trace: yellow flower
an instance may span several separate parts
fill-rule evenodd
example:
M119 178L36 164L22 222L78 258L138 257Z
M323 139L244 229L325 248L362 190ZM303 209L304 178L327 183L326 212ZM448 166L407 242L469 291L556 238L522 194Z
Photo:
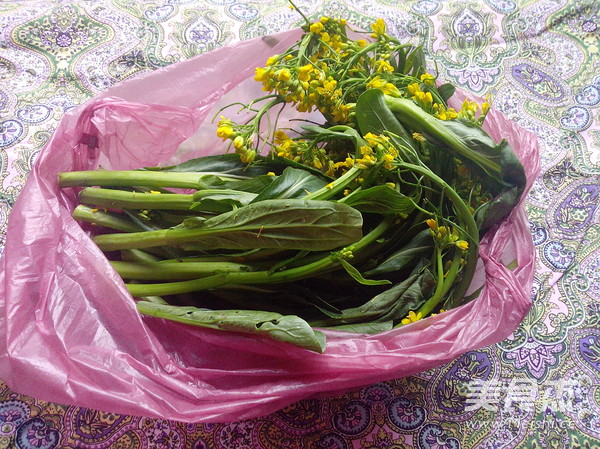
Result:
M366 88L369 89L373 88L381 90L386 94L391 96L398 97L400 96L400 92L394 84L390 83L385 80L380 78L379 76L375 76L372 80L367 83Z
M271 66L277 63L280 57L279 55L273 55L267 59L266 66Z
M318 22L311 24L309 28L310 32L314 33L315 34L319 34L325 29L323 23L319 22Z
M416 315L414 311L409 311L408 315L403 319L402 319L401 323L404 325L410 324L414 322L419 321L422 317L421 312L416 313Z
M470 169L463 164L459 164L456 170L457 171L457 175L461 177L465 177L469 175L470 173Z
M277 71L276 74L279 81L289 81L291 77L291 73L289 69L285 68Z
M386 81L382 79L378 76L376 76L373 78L367 83L366 88L369 89L373 88L375 89L379 89L383 90L386 84Z
M458 113L458 118L462 118L473 121L475 120L475 116L479 108L479 106L476 102L465 99L462 105L461 109Z
M430 110L433 104L433 100L431 92L427 92L419 91L420 92L416 92L415 96L413 97L418 104L425 110L428 111Z
M437 224L436 220L432 219L427 219L426 222L429 228L434 231L437 231Z
M434 86L434 83L435 79L434 75L427 73L423 73L420 78L423 83L430 86Z
M441 120L452 120L456 119L458 115L453 108L445 108L442 104L434 103L432 109L433 115L437 118Z
M375 68L376 73L381 73L386 72L390 73L394 71L394 69L388 61L381 59L380 59L375 62Z
M386 27L385 23L383 19L379 18L371 26L373 32L371 35L372 38L378 39L384 36L386 31Z
M462 240L458 240L455 244L458 248L464 251L466 251L469 247L469 245L467 241Z
M308 82L310 79L310 75L312 71L313 73L314 67L312 64L307 64L303 66L302 66L297 69L298 77L299 80L303 82Z
M483 102L481 106L482 114L482 115L486 115L490 108L490 104L487 102Z
M358 48L364 48L367 44L366 40L364 39L360 39L354 42L360 47Z
M259 67L255 69L255 74L254 79L257 81L263 81L267 79L271 69Z
M222 139L225 140L232 136L234 133L234 131L232 127L227 125L222 125L217 128L217 136Z
M339 105L333 109L333 118L336 123L344 123L348 121L348 118L353 109L352 106L345 104L341 104Z
M244 138L241 136L236 136L233 142L234 147L239 150L240 149L244 148L245 144Z
M408 94L412 97L415 97L416 94L421 91L419 83L415 83L417 82L413 83L412 83L407 86L407 90Z

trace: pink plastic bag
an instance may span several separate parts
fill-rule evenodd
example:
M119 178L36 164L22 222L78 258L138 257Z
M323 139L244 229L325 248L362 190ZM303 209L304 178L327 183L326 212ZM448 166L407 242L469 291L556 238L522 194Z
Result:
M97 168L122 169L166 163L222 150L210 122L219 102L225 104L233 97L254 95L257 83L250 79L255 66L262 65L268 56L282 51L299 37L299 29L217 50L110 88L105 93L65 115L50 142L40 154L26 184L11 213L0 275L0 376L13 390L47 400L122 413L188 421L229 421L265 415L298 400L319 393L328 393L413 374L445 363L467 351L498 342L512 332L530 308L530 292L534 268L534 248L522 203L506 220L487 234L481 245L481 262L471 290L486 283L479 298L461 307L402 328L371 336L327 331L328 347L323 355L255 336L200 329L139 315L123 283L83 229L69 216L77 201L72 190L57 188L57 172ZM530 186L539 171L537 139L493 110L487 117L487 129L495 139L506 138L524 163ZM512 271L504 266L516 259L518 267Z

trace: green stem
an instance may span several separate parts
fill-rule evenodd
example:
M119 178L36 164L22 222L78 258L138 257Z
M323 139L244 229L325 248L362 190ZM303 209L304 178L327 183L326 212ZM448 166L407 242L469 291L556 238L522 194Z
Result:
M139 227L129 220L110 213L105 212L80 204L75 209L72 214L72 217L76 220L93 224L94 225L101 226L125 232L135 232L140 231Z
M125 250L121 252L121 260L128 262L151 263L156 263L162 260L158 257L145 251L137 249L131 249L129 250Z
M210 175L219 177L224 180L233 179L231 180L246 179L249 177L234 175L226 175L216 172L175 172L144 170L135 170L117 171L100 170L96 171L79 171L59 173L59 187L68 187L103 186L117 187L130 186L164 187L194 189L201 189L200 181L201 177Z
M461 282L453 293L453 297L459 299L462 297L468 288L474 275L478 259L479 231L476 223L469 207L452 187L441 178L425 167L404 163L398 165L400 166L421 174L429 179L439 186L453 205L458 219L466 233L466 239L469 245L462 274ZM438 293L437 291L427 302L427 308L430 311L442 300L444 295L448 292L452 283L457 276L460 265L460 254L455 254L451 269L452 273L451 279L448 274L444 282L446 286ZM452 271L455 268L456 272Z
M248 271L253 270L250 266L243 264L228 262L201 262L171 263L144 263L117 261L111 261L111 265L123 279L146 280L173 280L194 279L222 273Z
M330 254L320 259L308 264L272 273L268 270L253 272L234 272L215 275L199 279L166 283L144 284L127 284L130 294L135 297L148 296L158 296L187 293L215 288L225 285L260 284L289 282L310 277L316 274L321 274L339 265L339 255ZM348 247L353 253L357 253L378 239L394 223L394 217L386 217L381 223L361 239Z
M423 304L419 310L422 317L428 316L439 304L453 285L457 275L458 275L461 264L461 255L460 251L457 251L451 263L451 267L445 277L443 273L443 266L441 272L441 276L438 281L434 295ZM440 276L439 269L438 270L438 276Z
M157 209L180 210L189 210L194 202L193 195L183 194L173 194L145 193L90 187L86 187L80 192L79 199L81 203L112 209Z
M344 189L364 171L364 168L354 166L341 176L322 188L305 196L304 199L317 200L326 200L342 193Z

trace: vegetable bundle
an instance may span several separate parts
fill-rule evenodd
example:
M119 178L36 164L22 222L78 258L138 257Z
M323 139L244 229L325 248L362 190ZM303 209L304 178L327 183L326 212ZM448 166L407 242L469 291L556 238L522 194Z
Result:
M425 72L423 51L387 35L383 20L375 21L370 39L350 39L345 22L325 17L306 25L301 39L281 55L274 55L255 73L267 93L250 104L238 105L243 121L221 117L215 132L235 150L226 154L198 158L173 166L124 171L96 171L60 173L60 187L83 187L73 217L103 229L93 237L125 282L143 314L211 328L258 333L320 352L326 348L323 336L316 327L372 334L403 325L463 303L478 260L478 241L488 228L506 216L518 201L526 182L523 168L505 140L497 144L480 128L490 105L465 101L458 112L447 105L455 90L449 83L436 87L435 75ZM279 127L283 111L294 109L296 120Z

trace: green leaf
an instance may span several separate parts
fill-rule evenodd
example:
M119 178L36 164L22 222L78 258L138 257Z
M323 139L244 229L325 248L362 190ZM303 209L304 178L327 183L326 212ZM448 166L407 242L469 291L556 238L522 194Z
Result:
M325 349L325 339L323 334L311 328L305 320L293 315L283 315L272 312L245 310L210 310L187 306L174 306L154 303L146 301L138 301L137 306L138 311L144 315L156 317L190 325L224 331L258 334L266 336L274 340L289 343L319 353L323 353Z
M411 213L415 207L415 203L413 199L386 185L374 186L364 190L359 190L352 193L343 200L344 204L354 207L363 213L376 213L386 215L395 215L405 217Z
M428 298L436 280L426 266L427 260L416 265L412 273L403 281L380 293L365 303L357 307L342 310L342 317L334 321L330 320L320 323L312 322L313 326L345 324L360 322L374 322L397 321L405 317L409 310L417 310Z
M207 233L195 247L205 249L215 249L219 248L236 249L269 248L292 249L325 250L333 249L353 243L362 237L362 215L351 207L336 202L293 199L279 200L275 199L252 203L236 210L207 220L203 223L201 230Z
M356 116L358 125L361 133L365 135L370 132L377 135L382 134L388 135L396 148L401 154L406 161L415 163L419 161L416 155L417 148L416 144L405 128L394 115L386 104L384 95L382 91L378 89L369 89L360 95L356 103Z
M335 125L328 128L315 125L305 125L301 127L305 132L306 137L314 139L320 142L334 138L347 140L351 140L355 149L367 144L361 135L357 130L346 125Z
M392 283L388 280L372 280L364 278L359 271L346 260L342 258L339 258L339 263L344 269L352 278L358 282L363 285L385 285Z
M216 175L204 175L199 178L199 189L219 189L244 191L244 192L257 194L270 184L275 178L274 176L266 174L246 179L224 179Z
M208 189L197 191L193 196L194 202L190 208L195 211L215 213L223 213L246 205L253 201L258 195L254 193L248 193L243 191L224 189Z
M414 270L412 274L404 281L377 295L363 305L353 309L347 309L342 311L342 319L356 320L357 317L363 320L367 317L372 321L397 321L405 317L410 310L417 310L428 298L432 290L435 283L434 277L428 269L424 268Z
M304 170L291 167L287 167L280 176L277 177L274 181L252 200L254 203L268 199L276 199L299 198L323 188L329 182Z
M430 234L429 228L420 232L403 247L388 257L375 268L364 273L370 276L393 272L397 272L416 265L417 261L423 258L431 255L434 247L434 241Z
M234 176L253 177L266 174L267 170L263 167L256 165L249 165L241 161L239 155L235 153L212 155L191 159L176 165L161 167L147 167L143 170L154 171L181 172L207 172L226 176L230 175Z
M319 170L313 167L282 157L276 155L273 153L268 156L257 156L253 164L254 165L258 165L272 172L279 173L283 171L287 167L291 167L305 170L330 182L333 178L323 173Z
M449 83L445 83L445 84L440 85L437 89L440 96L444 101L447 105L447 101L454 95L456 89L455 86Z
M287 199L285 200L267 200L247 205L233 211L227 212L199 223L194 223L194 228L181 227L165 230L123 234L106 234L95 236L94 241L102 250L117 250L167 245L178 246L191 250L272 248L323 251L334 249L354 243L362 237L362 215L355 209L340 203L315 200Z
M404 69L404 73L408 74L412 74L414 77L418 78L421 74L425 73L425 69L426 63L425 56L421 46L419 46L409 53L406 59Z
M444 122L447 128L460 138L473 152L483 156L497 164L500 168L500 175L490 176L468 158L461 157L464 163L477 174L483 184L495 197L476 212L475 217L479 228L483 231L501 220L512 210L519 200L526 184L526 177L524 167L506 140L502 140L499 144L495 143L487 133L475 124L465 121L456 120Z
M396 64L397 70L395 71L403 74L407 73L404 71L406 64L407 51L406 51L402 48L400 48L397 53L397 62Z
M284 315L295 314L301 316L318 314L333 318L341 317L341 311L323 299L320 295L316 294L313 288L308 288L299 283L278 285L274 284L266 287L238 285L230 288L214 290L210 292L222 299L245 309L273 311Z
M371 334L376 334L390 330L393 328L393 321L385 321L383 322L376 322L356 323L346 324L334 326L327 326L322 328L324 329L333 330L345 332L350 332L370 335Z

